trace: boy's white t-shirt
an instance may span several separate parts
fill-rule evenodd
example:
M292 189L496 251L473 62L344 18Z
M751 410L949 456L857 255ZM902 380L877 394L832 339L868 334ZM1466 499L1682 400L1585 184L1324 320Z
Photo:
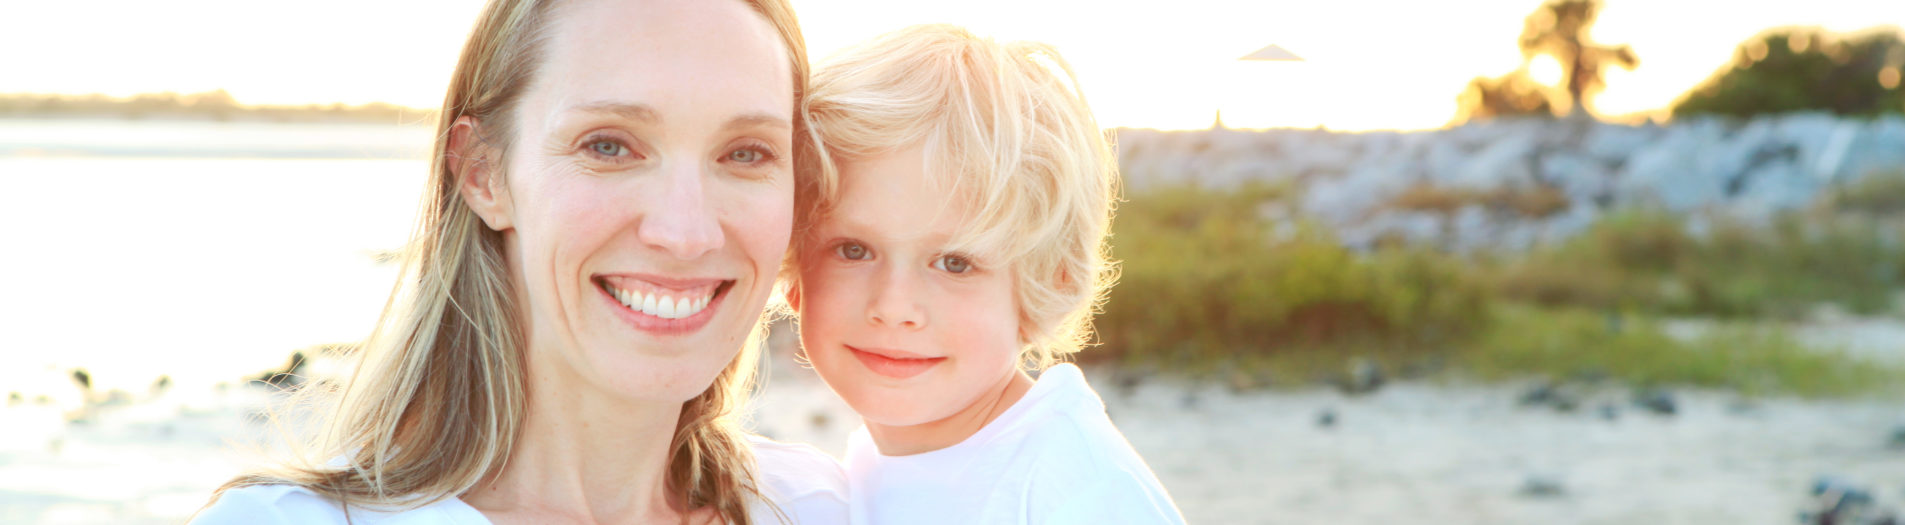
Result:
M829 525L847 522L847 485L839 463L826 454L808 445L779 443L756 436L749 436L756 462L757 486L781 514L760 500L750 502L749 513L756 523L792 525ZM347 523L345 510L334 501L302 487L290 485L262 485L226 490L214 503L197 514L191 521L192 525L257 524L294 525L327 525ZM354 506L349 511L349 523L369 525L492 525L483 514L460 499L452 497L420 507L396 512L382 512Z
M852 493L852 524L1182 524L1184 520L1160 482L1106 415L1104 405L1075 365L1062 364L1045 371L1026 395L979 431L958 444L943 449L906 456L882 456L863 426L850 436L845 463Z

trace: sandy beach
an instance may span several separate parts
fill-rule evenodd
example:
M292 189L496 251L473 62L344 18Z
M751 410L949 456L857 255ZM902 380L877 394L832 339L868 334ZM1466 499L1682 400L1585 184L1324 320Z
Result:
M1555 523L1793 524L1813 500L1808 492L1816 477L1829 476L1870 491L1876 508L1905 509L1905 450L1887 442L1892 430L1905 424L1905 402L1893 399L1810 401L1786 398L1748 399L1724 392L1674 390L1675 414L1659 414L1633 404L1630 390L1613 385L1567 387L1579 405L1572 410L1521 402L1532 383L1479 385L1450 380L1396 382L1368 395L1352 396L1325 387L1245 392L1163 378L1126 379L1105 368L1086 369L1112 416L1170 491L1190 523L1235 524ZM89 408L23 398L0 410L0 517L3 523L178 523L203 504L211 489L255 458L248 452L272 441L272 428L253 419L275 400L263 387L229 386L223 390L184 388L127 396ZM752 428L775 439L808 443L837 456L858 419L791 355L782 335L753 409Z

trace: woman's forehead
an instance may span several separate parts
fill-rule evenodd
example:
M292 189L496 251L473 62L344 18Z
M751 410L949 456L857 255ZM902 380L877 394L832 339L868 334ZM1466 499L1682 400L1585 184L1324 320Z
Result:
M654 116L667 121L673 114L701 110L719 111L723 120L732 114L791 115L793 103L792 70L784 44L773 26L743 3L732 1L641 0L637 1L587 1L571 3L553 13L539 75L530 98L542 98L547 111L565 111L571 106L600 106L607 104L649 108Z

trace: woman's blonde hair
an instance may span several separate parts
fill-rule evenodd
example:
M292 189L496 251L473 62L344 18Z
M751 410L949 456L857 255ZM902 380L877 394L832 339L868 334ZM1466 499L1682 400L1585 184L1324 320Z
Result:
M218 490L261 484L295 484L350 505L397 507L419 506L466 493L502 471L523 422L525 406L524 342L499 232L489 229L463 200L450 167L449 132L466 115L481 123L481 139L501 157L508 155L517 104L537 73L556 0L491 0L484 8L463 49L439 119L429 187L414 237L404 259L403 277L387 303L350 382L339 393L300 392L301 397L331 405L330 417L321 435L296 443L293 456L280 464L233 479ZM665 487L682 509L711 509L728 523L748 524L747 498L761 496L753 482L751 453L734 414L752 384L763 326L757 324L748 344L703 393L685 403L671 443ZM808 74L805 46L792 8L786 0L742 0L778 31L791 62L796 117L806 89ZM795 118L796 159L808 134L801 118Z
M1048 45L1026 42L998 43L949 25L921 25L898 30L832 56L816 71L806 104L817 151L803 159L800 170L815 174L803 179L795 225L800 239L837 204L840 164L915 145L924 148L929 176L967 207L968 218L949 248L1004 262L1012 268L1022 342L1021 363L1040 370L1085 346L1090 335L1090 319L1116 275L1104 242L1118 187L1113 147L1094 119L1069 65Z

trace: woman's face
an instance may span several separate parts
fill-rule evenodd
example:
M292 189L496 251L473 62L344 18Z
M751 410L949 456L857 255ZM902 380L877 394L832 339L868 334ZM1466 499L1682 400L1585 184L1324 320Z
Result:
M723 367L735 357L762 312L789 241L793 198L792 150L793 82L789 58L775 29L745 4L731 0L576 1L556 9L541 68L520 101L506 171L507 257L527 322L531 374L569 384L593 385L625 396L683 402L704 391Z

